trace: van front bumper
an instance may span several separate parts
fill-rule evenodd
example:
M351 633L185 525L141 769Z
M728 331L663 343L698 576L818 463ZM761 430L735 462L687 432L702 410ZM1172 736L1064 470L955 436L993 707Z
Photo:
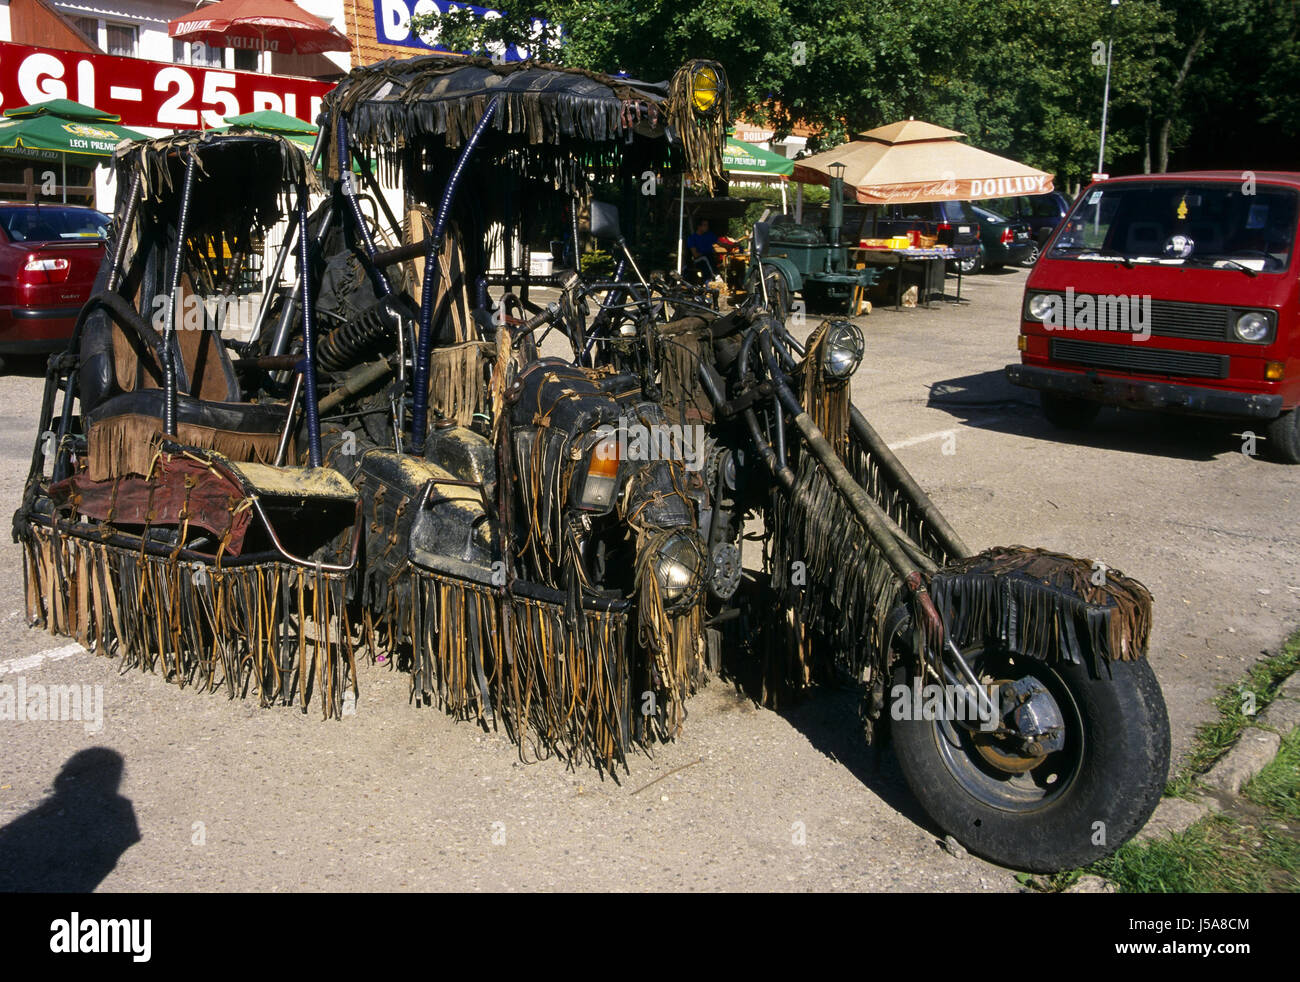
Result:
M1103 375L1096 372L1073 372L1013 363L1004 369L1008 381L1016 385L1083 399L1101 404L1129 408L1231 418L1274 419L1284 411L1282 395L1239 392Z

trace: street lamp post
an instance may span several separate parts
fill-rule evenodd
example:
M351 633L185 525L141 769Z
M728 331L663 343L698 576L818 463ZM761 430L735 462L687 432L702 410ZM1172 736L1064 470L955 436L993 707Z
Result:
M1111 69L1111 60L1113 48L1114 16L1119 4L1119 0L1111 0L1110 34L1107 44L1106 73L1103 100L1103 110L1101 120L1101 132L1097 173L1104 173L1104 160L1108 106L1109 88Z

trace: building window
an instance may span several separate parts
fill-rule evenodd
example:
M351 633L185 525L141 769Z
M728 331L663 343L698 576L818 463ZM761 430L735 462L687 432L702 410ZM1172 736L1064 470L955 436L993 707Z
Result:
M242 49L236 49L234 53L234 66L235 70L254 71L258 70L258 62L259 52L254 50Z
M197 65L224 67L224 48L215 46L211 46L203 42L191 42L191 63Z
M138 28L134 25L114 23L106 23L106 41L105 50L111 55L135 57L137 52L137 44Z
M72 22L77 31L83 35L87 41L98 47L99 43L99 22L97 18L81 17L74 17Z
M173 40L173 62L177 64L189 64L198 66L223 67L224 63L224 48L211 46L203 42L187 42L179 40Z

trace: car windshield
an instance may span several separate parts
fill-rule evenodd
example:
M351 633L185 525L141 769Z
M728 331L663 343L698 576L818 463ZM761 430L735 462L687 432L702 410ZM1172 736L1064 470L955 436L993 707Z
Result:
M105 238L109 218L96 210L53 206L33 206L29 207L0 209L0 222L11 241L51 241L63 239Z
M1149 184L1125 183L1092 188L1074 207L1049 253L1049 258L1090 259L1123 259L1131 261L1213 266L1275 272L1288 267L1297 224L1297 195L1294 189L1234 182L1192 183L1154 182Z

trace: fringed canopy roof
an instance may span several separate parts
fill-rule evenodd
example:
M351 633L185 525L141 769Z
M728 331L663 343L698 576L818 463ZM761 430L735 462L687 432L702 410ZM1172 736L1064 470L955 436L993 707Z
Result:
M499 104L485 138L484 154L522 175L550 174L564 188L579 183L575 169L604 181L616 174L625 144L661 144L657 156L662 164L669 164L668 144L681 148L684 128L701 129L688 99L673 96L686 90L676 83L650 83L536 62L498 64L486 59L425 56L402 60L390 60L355 69L326 97L327 137L326 174L337 176L336 120L342 115L355 150L378 155L386 164L400 167L413 151L423 152L426 161L455 152L473 131L494 97ZM688 160L698 148L690 142L671 158L695 174L709 171L710 160ZM719 137L718 159L726 131Z
M298 188L304 184L313 192L321 192L320 180L301 147L280 136L260 131L233 132L191 131L133 144L114 154L117 177L116 227L121 227L136 174L141 176L143 193L139 206L142 234L141 244L161 241L165 250L175 249L172 239L181 207L187 162L193 153L196 167L186 226L186 269L204 294L228 284L246 257L259 249L260 234L275 226L296 203ZM133 255L127 256L128 269L134 265Z
M496 64L486 59L427 56L379 63L354 69L326 98L325 109L333 119L339 111L347 116L351 138L360 145L381 147L431 136L439 137L448 147L457 148L473 130L491 98L498 97L499 105L493 125L497 131L525 137L523 142L556 144L566 139L600 142L622 138L630 127L647 136L662 136L665 118L660 109L669 92L667 83L652 84L533 62Z
M305 183L311 191L321 191L319 177L301 148L281 136L265 132L191 131L133 144L115 154L119 213L137 172L143 177L143 209L171 221L179 207L188 157L192 152L196 158L195 182L187 225L196 234L208 230L269 229L279 221L298 187Z

